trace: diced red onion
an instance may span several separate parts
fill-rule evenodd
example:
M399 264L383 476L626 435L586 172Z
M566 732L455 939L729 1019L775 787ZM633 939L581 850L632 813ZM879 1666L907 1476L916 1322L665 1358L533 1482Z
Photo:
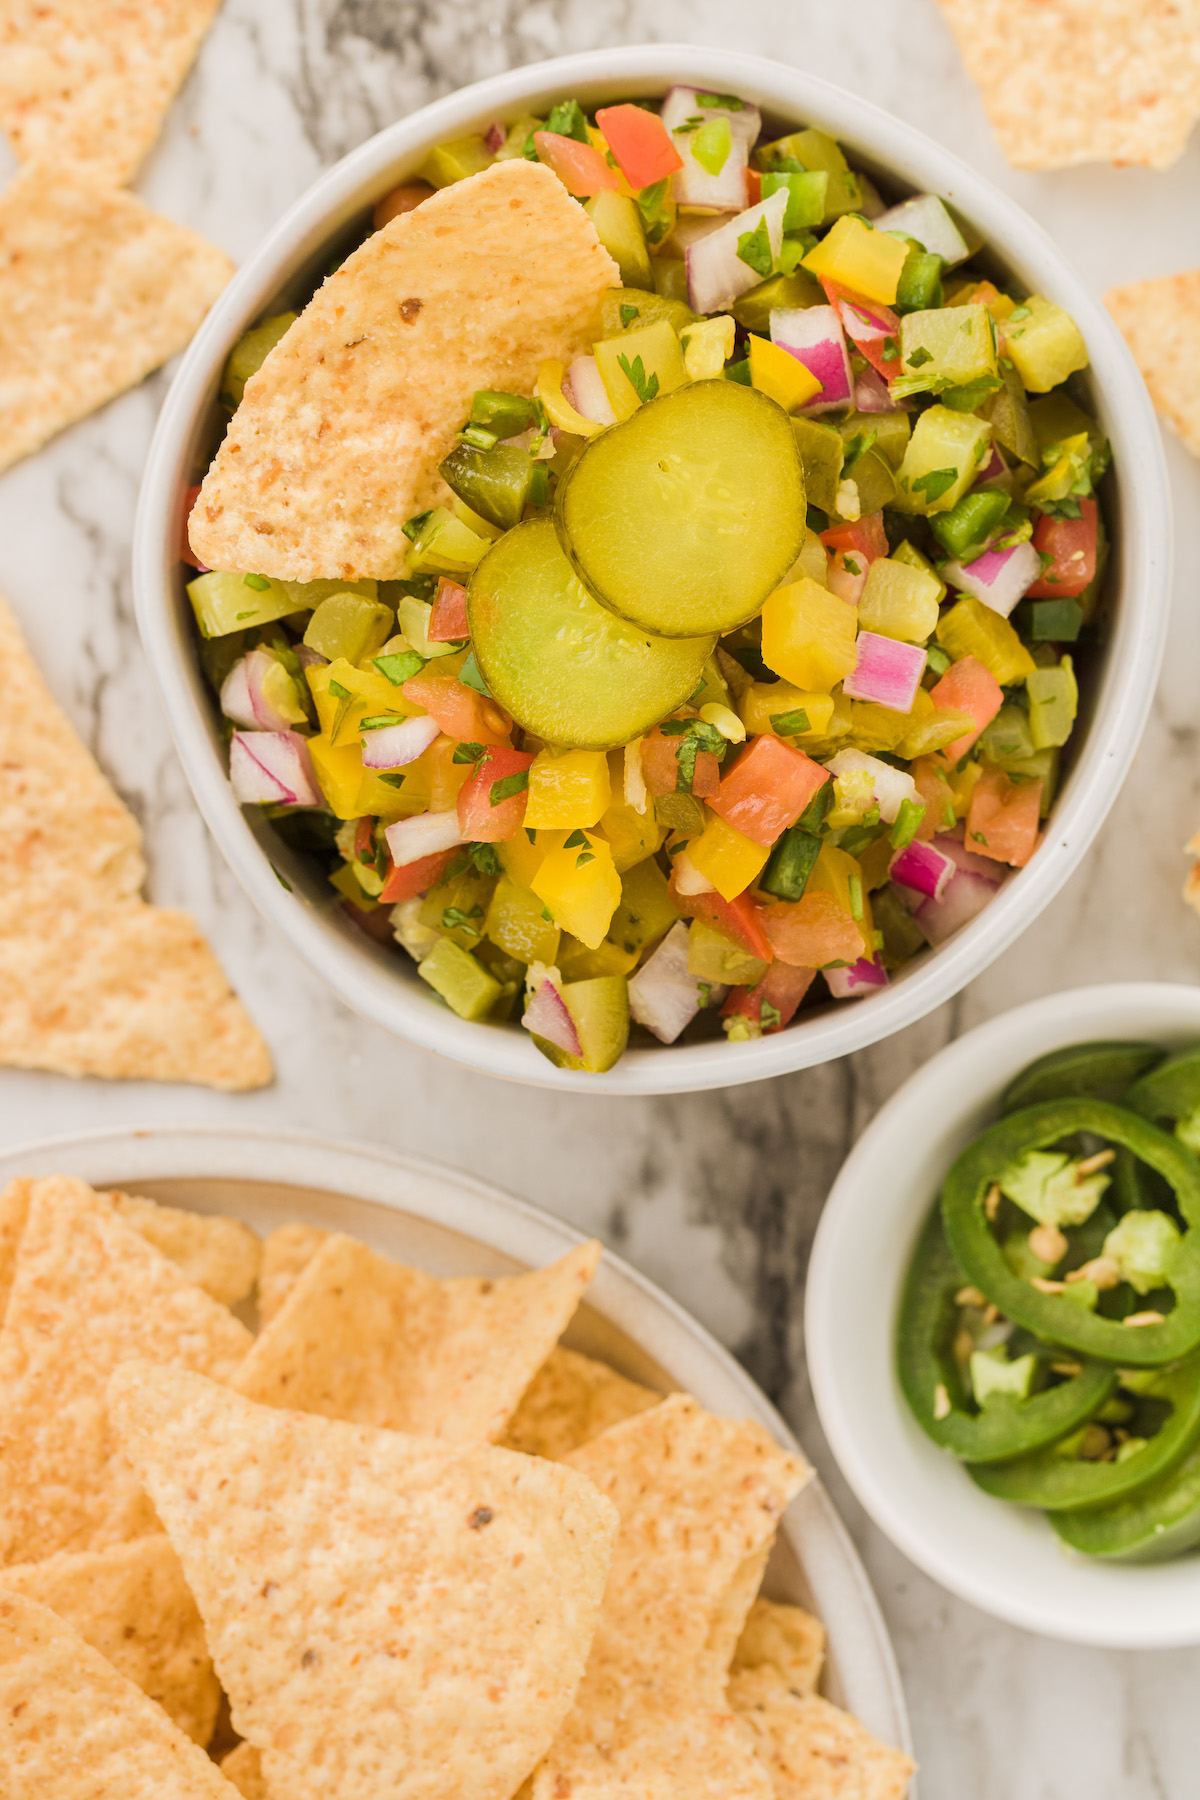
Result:
M258 722L250 696L247 667L247 657L242 657L234 664L221 687L219 701L222 713L236 724L251 729L257 729Z
M721 229L724 222L722 215L678 212L674 227L663 245L662 254L674 257L685 258L689 247Z
M823 971L830 993L836 999L848 999L887 985L889 976L877 959L861 958L853 964L842 968L828 968Z
M272 731L240 730L233 733L230 749L230 780L235 799L241 804L268 804L314 807L322 805L322 796L313 771L306 740L292 730Z
M770 313L770 334L773 342L800 361L822 383L822 391L800 409L804 414L819 414L851 403L854 388L845 336L836 309L831 306L813 306L806 308L775 309Z
M879 805L881 819L888 824L894 823L905 800L915 800L919 798L913 777L905 772L857 750L849 749L839 752L824 765L835 778L858 772L865 772L871 775L874 801Z
M673 868L676 886L680 894L686 896L698 895L715 891L712 884L695 866L685 851L681 851L673 860Z
M532 1033L542 1038L565 1053L574 1057L582 1056L582 1048L577 1029L560 991L553 978L548 974L539 981L520 1022Z
M649 800L641 754L641 738L629 742L624 748L624 773L623 792L625 804L640 814L644 814L648 811Z
M932 841L933 847L951 859L959 871L974 874L996 886L1000 886L1006 871L993 859L985 858L967 849L960 837L947 833L936 836Z
M898 341L900 325L898 315L884 304L853 297L835 289L831 303L847 336L858 346L881 344L889 337Z
M507 129L501 121L494 121L484 136L485 146L494 156L502 149L507 139Z
M981 912L996 893L996 884L966 870L960 870L950 881L941 900L927 898L912 915L929 945L939 945Z
M898 402L892 397L886 384L878 373L868 366L855 378L854 405L859 412L877 414L909 410L906 402Z
M662 122L670 134L687 120L698 117L704 120L724 118L728 120L733 141L751 148L756 144L761 131L761 113L756 106L746 103L735 109L699 104L698 95L704 93L708 98L712 98L710 90L681 85L677 85L668 90L661 108Z
M686 268L690 306L699 313L719 312L761 282L762 276L738 256L739 238L756 230L765 218L773 261L778 262L782 246L783 220L788 198L786 190L779 190L691 245L686 252Z
M616 417L602 379L594 355L583 355L575 359L570 365L567 376L576 409L585 419L607 426L616 424Z
M923 647L864 630L859 632L856 642L857 659L855 669L844 679L843 690L849 698L880 704L898 712L910 713L926 662L926 653Z
M893 232L916 239L926 251L940 256L949 268L969 258L970 250L943 201L933 194L921 194L879 214L874 221L875 230Z
M700 1008L700 980L688 971L688 927L680 920L644 964L628 981L628 994L631 1017L646 1028L663 1043L673 1043ZM708 1003L717 1004L724 998L725 988L709 985Z
M661 109L661 118L684 165L672 177L672 195L680 207L708 209L719 212L736 212L744 206L746 197L746 173L750 149L757 140L762 121L758 109L749 105L735 111L719 107L701 107L697 101L697 90L688 86L670 89ZM691 150L692 132L675 130L694 116L706 122L727 118L731 135L731 150L721 170L715 176L701 166Z
M958 871L954 860L928 842L914 841L896 853L889 866L889 876L892 881L933 899L941 900L949 883Z
M396 821L386 829L385 835L393 862L398 868L439 852L457 847L466 841L459 830L457 809L449 811L420 814Z
M330 659L318 651L301 641L295 645L295 652L301 668L326 666Z
M375 770L396 770L416 761L440 734L440 726L429 715L418 715L404 720L400 723L362 732L362 761L364 768Z
M1041 575L1041 560L1029 541L1003 549L988 550L967 565L952 560L944 565L942 574L954 587L973 596L1006 619L1018 602Z
M276 665L276 660L267 650L257 649L248 653L234 665L222 686L220 700L222 712L240 726L271 732L287 731L296 721L281 714L271 702L265 690L266 678Z
M990 455L973 485L977 489L983 488L1002 489L1010 492L1013 484L1011 470L999 446L993 442Z

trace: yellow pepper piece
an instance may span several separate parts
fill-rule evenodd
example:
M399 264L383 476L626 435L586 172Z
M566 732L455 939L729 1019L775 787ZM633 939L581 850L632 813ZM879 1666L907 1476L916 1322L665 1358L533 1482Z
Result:
M592 826L598 823L608 808L612 798L607 755L601 751L571 750L560 752L541 750L530 768L525 823L530 828L569 829Z
M890 305L896 299L900 277L911 246L887 233L876 231L857 217L846 215L837 220L827 235L803 259L803 266L818 277L826 277L865 297Z
M564 843L549 850L532 880L532 891L544 901L559 926L594 951L602 943L621 898L621 884L608 843L597 835L578 833L584 840L582 844L571 841L578 835L573 831Z
M561 840L562 834L536 833L537 841L532 841L528 832L522 828L517 831L511 839L499 842L493 846L504 871L518 886L532 889L532 882L545 857L548 849Z
M661 318L649 325L625 331L619 338L602 340L593 344L593 352L603 384L618 421L631 417L647 399L675 391L687 383L688 377L679 340L669 320ZM631 379L627 369L635 376L640 375L640 385Z
M694 868L708 880L724 900L732 901L754 882L768 860L768 851L718 817L710 814L703 833L689 844L687 854Z
M681 334L685 371L692 381L720 378L723 374L724 366L734 351L736 326L734 319L728 315L719 315L685 328Z
M969 811L975 787L983 772L982 764L976 761L969 761L960 769L949 773L947 778L952 791L955 819L965 818Z
M826 733L833 715L834 703L832 696L803 690L785 682L773 683L754 682L744 692L739 702L739 713L748 734L752 736L766 734L794 737L819 737ZM809 727L807 732L781 732L772 719L786 720L788 715L803 711L807 715Z
M599 423L585 418L566 399L562 386L565 375L564 364L555 360L547 360L540 367L536 392L552 425L569 434L591 438L604 429Z
M832 845L824 844L809 878L806 891L830 893L859 926L869 953L874 930L869 899L860 863L846 852Z
M426 809L427 801L423 794L395 788L383 782L377 773L363 769L360 749L356 739L347 744L332 745L325 733L306 740L323 795L337 819L348 820L375 814L394 820Z
M540 962L550 966L556 962L559 949L560 932L553 920L545 918L546 904L529 889L505 874L499 878L487 909L483 930L486 937L508 955L523 963Z
M598 829L612 848L616 869L622 875L653 855L660 847L666 834L657 822L653 805L649 803L644 812L639 812L624 800L624 751L612 751L607 754L612 801L599 820Z
M327 736L331 735L335 724L339 727L331 740L338 746L358 743L360 722L365 717L391 713L406 717L416 714L421 709L405 701L401 689L375 670L358 668L342 657L328 664L309 667L304 673L316 708L320 730ZM352 696L349 703L331 689L331 685Z
M823 384L800 360L766 338L752 334L749 340L749 354L751 385L775 400L789 413L794 411L821 392Z
M799 687L827 693L855 668L857 610L807 577L776 591L768 597L762 612L762 658L769 668Z
M956 661L968 655L973 655L988 668L1003 688L1026 678L1036 665L1010 622L972 596L966 596L941 614L936 631L937 640Z

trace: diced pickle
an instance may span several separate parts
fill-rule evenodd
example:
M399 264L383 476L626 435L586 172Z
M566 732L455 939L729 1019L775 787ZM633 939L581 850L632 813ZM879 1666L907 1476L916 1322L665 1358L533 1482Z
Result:
M736 299L730 309L738 323L750 331L765 334L769 332L770 313L774 310L802 308L825 303L825 294L816 279L805 271L798 268L789 274L774 275Z
M629 1028L628 988L624 975L611 974L583 980L569 981L563 987L562 994L580 1040L582 1056L574 1057L536 1037L534 1041L543 1054L557 1066L593 1073L605 1072L618 1061L627 1044Z
M573 571L550 520L530 519L500 540L472 573L468 587L468 612L476 658L494 696L525 729L553 744L591 749L614 748L642 734L695 690L712 647L711 636L664 640L644 633L598 604Z
M314 611L304 634L303 643L331 661L342 658L353 664L358 664L379 651L388 639L394 621L391 609L380 602L348 592L342 592L324 599Z
M701 381L645 404L629 419L590 442L559 489L555 516L561 541L584 581L604 604L647 631L680 638L730 630L752 618L795 561L806 533L803 469L790 422L782 408L760 393L725 380Z
M209 639L257 627L299 611L312 609L329 596L346 590L374 598L377 586L374 580L348 583L327 579L306 583L273 579L251 573L214 571L198 576L188 584L187 591L202 635Z
M601 298L601 316L603 337L609 338L665 320L677 333L696 321L696 316L686 304L660 293L629 286L607 289Z
M653 280L653 272L640 213L634 199L607 189L586 201L584 209L592 219L601 243L617 264L624 284L631 287L648 288Z
M460 500L488 523L506 531L520 522L529 499L535 466L526 451L512 446L498 445L488 451L460 442L441 463L439 473Z
M221 399L235 408L241 404L246 382L261 367L269 353L288 331L298 316L294 311L289 311L271 317L242 336L235 345L226 362L221 385Z

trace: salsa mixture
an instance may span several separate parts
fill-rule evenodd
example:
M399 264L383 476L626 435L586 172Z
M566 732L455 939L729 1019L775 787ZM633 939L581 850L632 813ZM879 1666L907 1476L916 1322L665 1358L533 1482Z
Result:
M407 519L403 578L293 581L249 571L202 570L188 587L230 739L230 778L239 801L266 809L285 838L325 858L339 900L370 935L402 946L440 998L465 1020L519 1022L559 1067L607 1070L637 1034L667 1044L723 1033L734 1044L786 1029L802 1007L866 996L974 917L1036 850L1078 711L1074 656L1098 632L1106 537L1097 492L1109 446L1068 389L1089 358L1077 325L1051 300L999 287L977 260L984 246L939 197L922 193L891 206L820 129L770 137L756 107L738 97L676 86L663 100L584 109L574 100L434 149L418 174L376 207L375 232L395 231L442 189L493 181L501 163L538 162L582 205L621 279L602 294L589 353L543 362L531 391L477 390L439 470L443 501ZM287 312L250 330L230 355L221 396L233 414L297 318Z

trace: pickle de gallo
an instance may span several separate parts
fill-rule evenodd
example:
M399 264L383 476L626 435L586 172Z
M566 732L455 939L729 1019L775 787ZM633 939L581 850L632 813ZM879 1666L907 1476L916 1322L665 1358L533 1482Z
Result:
M285 580L248 570L199 570L189 584L203 663L227 724L233 793L326 867L338 903L367 934L409 954L421 979L464 1020L522 1026L556 1066L595 1072L612 1067L630 1041L751 1040L783 1030L818 1003L863 998L968 922L1035 853L1077 717L1076 662L1103 633L1106 538L1099 488L1109 446L1071 388L1089 358L1078 328L1052 300L1003 287L983 245L937 195L884 196L819 129L768 138L756 107L736 96L676 86L663 100L585 109L573 99L441 146L375 210L375 228L515 158L543 164L581 205L622 279L601 296L590 353L544 362L530 392L479 389L439 470L444 502L402 522L409 549L402 578ZM230 414L297 316L262 319L232 350L221 392Z

